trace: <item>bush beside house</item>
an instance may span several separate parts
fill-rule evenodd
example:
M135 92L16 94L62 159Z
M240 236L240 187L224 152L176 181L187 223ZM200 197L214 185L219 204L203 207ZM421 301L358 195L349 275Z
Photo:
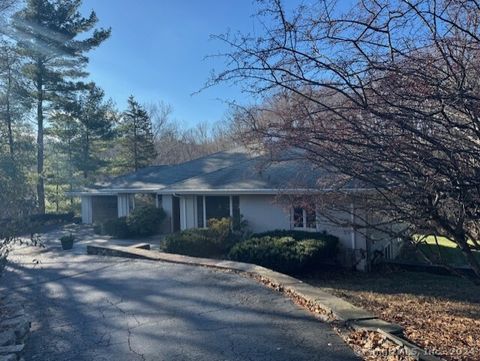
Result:
M106 234L116 238L141 237L145 237L153 235L159 232L161 224L165 220L166 216L165 212L161 209L151 205L147 205L143 206L137 207L130 213L129 217L122 217L109 220L99 225L95 225L94 230L97 233Z
M108 220L95 229L96 232L109 235L115 238L127 238L131 236L131 233L129 229L127 224L126 217L122 217Z
M208 220L208 229L189 229L166 237L164 247L166 252L199 257L224 258L261 265L282 272L293 274L305 272L313 269L324 263L336 260L339 238L326 233L317 233L297 231L279 230L254 235L246 240L242 238L248 233L244 231L232 231L232 224L230 218Z
M222 218L220 219L212 219L208 220L208 228L204 229L190 229L167 236L165 240L164 250L167 252L199 257L221 257L227 254L230 249L236 241L235 235L231 230L231 222L229 218Z
M159 232L161 223L165 220L166 214L164 210L151 205L144 205L146 206L136 207L126 219L126 222L128 229L134 236L145 237L153 235Z
M334 236L324 233L317 233L290 231L274 231L255 235L251 238L243 242L236 244L230 251L228 257L233 260L257 264L263 266L282 272L292 274L296 274L306 272L314 269L327 262L335 260L338 249L338 238Z

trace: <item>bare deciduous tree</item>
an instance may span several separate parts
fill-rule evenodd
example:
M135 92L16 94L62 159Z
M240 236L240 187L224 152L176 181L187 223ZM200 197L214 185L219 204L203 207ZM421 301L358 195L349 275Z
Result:
M338 188L355 178L376 192L368 200L370 210L407 226L409 235L430 234L446 236L457 244L476 274L480 279L480 265L474 254L480 250L480 86L480 3L474 0L360 0L349 11L345 11L334 1L320 1L314 5L302 6L291 12L286 12L280 0L261 2L263 7L259 14L265 27L264 32L258 36L233 37L226 35L217 37L230 46L227 69L213 77L209 85L224 81L244 83L248 91L264 95L265 101L261 108L250 109L243 117L244 129L250 138L271 148L297 147L305 150L305 157L336 175L334 183Z
M156 164L176 164L234 147L236 143L230 125L230 121L224 121L211 124L207 122L201 122L192 127L186 127L172 118L173 108L172 106L163 102L158 102L147 106L148 111L153 124L157 157L155 161Z

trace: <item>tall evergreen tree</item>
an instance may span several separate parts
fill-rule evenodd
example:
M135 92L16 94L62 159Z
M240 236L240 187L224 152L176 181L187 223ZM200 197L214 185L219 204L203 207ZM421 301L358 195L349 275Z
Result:
M104 91L93 84L90 84L87 90L81 92L77 99L66 107L67 110L56 112L52 119L52 124L49 130L50 134L59 141L61 147L73 169L72 176L73 178L73 171L77 171L81 173L84 181L91 181L90 176L105 164L102 155L107 141L113 138L113 128L115 121L115 113L112 102L105 100Z
M151 165L156 156L154 144L154 136L152 130L152 123L147 111L131 95L128 100L128 107L122 117L121 124L119 128L123 151L121 156L122 160L122 165L125 170L132 170L136 171L141 168Z
M83 88L84 84L79 81L87 75L85 68L88 61L87 52L98 46L110 36L110 29L94 29L98 19L93 10L87 18L82 17L79 11L81 0L27 0L25 8L15 14L13 24L14 31L13 35L17 42L19 52L25 57L26 63L23 72L32 85L31 96L36 101L37 139L37 186L38 208L40 213L45 213L44 162L44 122L46 105L53 107L60 105L67 93Z
M24 85L21 73L21 61L11 42L5 41L0 41L0 131L2 134L1 144L6 144L10 155L13 158L15 154L15 128L19 125L30 108L31 103Z

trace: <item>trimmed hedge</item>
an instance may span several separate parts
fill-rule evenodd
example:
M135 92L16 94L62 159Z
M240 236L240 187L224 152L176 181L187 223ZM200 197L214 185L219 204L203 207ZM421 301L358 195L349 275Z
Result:
M211 232L207 229L191 229L167 236L165 240L165 252L181 254L190 256L203 257L212 257L220 255L224 252L224 247L212 237Z
M255 235L251 238L243 242L237 244L229 251L229 258L236 261L252 263L267 267L284 273L293 274L303 273L314 269L326 261L336 258L338 243L338 238L326 233L314 233L298 231L273 231Z
M229 218L224 218L220 219L209 219L207 229L190 229L167 236L165 240L165 246L164 250L167 252L199 257L219 257L228 253L228 252L235 242L237 237L231 231L231 222Z
M29 221L33 222L50 223L72 222L74 220L75 216L73 212L68 212L70 213L55 213L35 214L31 215L28 217Z
M257 233L253 234L251 238L261 238L266 236L275 237L291 237L296 240L315 239L320 240L324 240L328 242L338 242L338 237L334 236L330 234L325 231L319 232L314 232L294 230L274 230L272 231Z

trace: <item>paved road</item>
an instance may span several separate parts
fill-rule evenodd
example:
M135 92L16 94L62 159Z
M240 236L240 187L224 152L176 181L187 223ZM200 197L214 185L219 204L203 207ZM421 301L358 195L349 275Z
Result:
M343 361L358 360L349 347L344 344L328 325L322 323L278 293L266 288L252 280L234 274L219 272L204 268L147 261L81 255L50 247L42 250L19 249L11 257L12 262L0 282L0 292L13 292L26 303L27 310L33 318L32 332L27 349L27 360L89 361L182 360L339 360Z

